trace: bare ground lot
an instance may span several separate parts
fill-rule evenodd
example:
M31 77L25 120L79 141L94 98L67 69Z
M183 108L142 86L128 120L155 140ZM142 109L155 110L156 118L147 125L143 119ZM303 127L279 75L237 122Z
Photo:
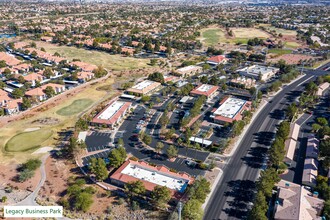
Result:
M74 59L79 59L84 62L102 66L107 69L116 71L125 70L143 69L150 68L148 64L151 61L148 59L139 59L131 57L127 57L120 55L111 55L105 52L98 51L92 50L85 50L87 49L65 46L60 46L41 41L37 43L37 47L43 47L48 53L53 54L57 52L62 56L70 60Z

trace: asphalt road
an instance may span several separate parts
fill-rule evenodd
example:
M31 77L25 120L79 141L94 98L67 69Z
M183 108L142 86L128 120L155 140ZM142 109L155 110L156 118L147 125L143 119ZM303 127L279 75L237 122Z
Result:
M276 125L283 119L281 113L286 106L294 101L300 94L303 88L304 83L315 79L319 75L326 74L321 68L315 71L309 70L304 77L289 85L284 87L282 91L277 94L264 108L259 114L257 119L251 125L240 143L237 150L224 168L224 172L205 210L204 220L219 219L245 219L248 213L248 207L254 196L255 182L259 175L261 169L265 167L267 149L271 143L275 133Z

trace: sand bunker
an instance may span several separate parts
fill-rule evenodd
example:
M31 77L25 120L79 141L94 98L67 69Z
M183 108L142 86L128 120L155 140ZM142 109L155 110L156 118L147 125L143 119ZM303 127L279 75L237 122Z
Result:
M28 128L24 130L24 132L28 132L35 131L40 129L40 127L31 127L33 128Z

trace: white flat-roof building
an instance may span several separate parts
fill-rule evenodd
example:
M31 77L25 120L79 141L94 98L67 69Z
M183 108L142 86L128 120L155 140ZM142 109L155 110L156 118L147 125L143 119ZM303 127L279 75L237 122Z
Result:
M125 102L114 100L109 103L103 110L92 119L91 123L95 125L102 124L100 125L105 125L112 128L116 126L115 125L119 123L129 109L132 103L130 102Z
M143 95L144 95L154 90L160 86L161 84L162 83L152 81L150 80L146 80L141 82L126 91L136 94Z
M237 121L242 119L242 112L245 110L249 110L250 108L250 102L238 98L230 97L225 97L220 103L220 104L219 108L213 110L213 115L212 113L211 118L213 118L215 122L220 123L222 124L227 122L231 123L236 120Z
M183 193L188 185L192 183L195 180L187 174L182 172L176 173L173 172L163 165L153 166L143 161L136 161L128 160L118 168L110 177L110 181L116 185L123 186L129 182L138 180L142 181L145 187L148 191L152 191L155 186L165 186L171 190L173 196L176 192Z
M279 72L279 68L263 66L259 65L252 65L254 66L247 67L237 70L237 71L240 75L256 79L257 80L261 80L266 81L272 77L278 72Z
M179 75L183 77L186 77L200 73L203 71L203 68L199 66L191 65L189 66L183 67L176 70L175 73L177 75Z

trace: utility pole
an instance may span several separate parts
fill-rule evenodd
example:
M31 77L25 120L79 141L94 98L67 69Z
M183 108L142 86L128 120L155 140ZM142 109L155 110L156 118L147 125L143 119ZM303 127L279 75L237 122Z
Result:
M178 207L178 220L181 220L181 214L182 208L182 204L179 200Z
M301 74L303 74L304 65L304 61L302 64L303 64L301 71Z

